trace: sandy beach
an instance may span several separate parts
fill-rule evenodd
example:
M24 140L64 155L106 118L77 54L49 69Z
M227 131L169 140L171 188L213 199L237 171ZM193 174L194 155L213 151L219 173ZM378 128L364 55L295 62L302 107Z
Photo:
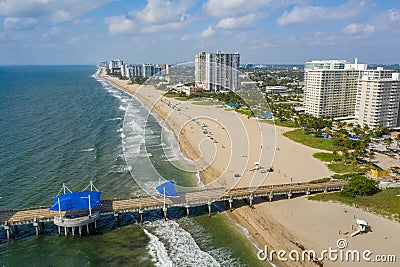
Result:
M149 86L128 85L127 81L105 76L103 72L101 76L123 90L135 96L150 107L152 111L162 118L174 133L185 156L194 161L200 170L201 181L208 187L216 187L223 186L227 188L310 181L319 178L328 177L332 174L324 163L312 157L314 153L320 151L294 142L281 135L290 129L279 127L266 123L261 123L257 120L238 113L223 105L198 105L191 101L181 101L163 96L164 92ZM375 254L397 254L400 246L400 224L353 208L334 203L320 203L301 198L291 200L281 200L270 203L259 199L254 209L247 206L239 207L232 212L227 212L230 217L248 229L261 249L265 245L276 250L285 249L285 250L300 249L299 245L317 251L331 247L336 248L337 238L344 238L348 241L349 249L369 249ZM354 217L366 220L372 227L372 232L356 237L349 237L351 226L356 224ZM284 262L278 261L279 265L296 266L318 266L313 262ZM352 266L355 264L323 260L324 266ZM262 167L267 168L273 167L274 172L265 172L254 170L255 162L259 162ZM364 263L357 263L360 267ZM388 263L381 263L384 267Z

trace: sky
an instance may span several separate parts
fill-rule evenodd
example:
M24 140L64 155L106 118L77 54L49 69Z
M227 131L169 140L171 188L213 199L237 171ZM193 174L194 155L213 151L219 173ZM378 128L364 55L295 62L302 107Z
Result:
M302 64L307 61L318 59L345 59L351 61L357 56L360 63L400 64L400 0L327 0L323 1L299 0L125 0L0 0L0 65L19 64L92 64L119 58L128 63L165 63L174 64L182 62L194 61L195 54L201 52L215 52L219 50L229 53L240 52L242 63L287 64Z

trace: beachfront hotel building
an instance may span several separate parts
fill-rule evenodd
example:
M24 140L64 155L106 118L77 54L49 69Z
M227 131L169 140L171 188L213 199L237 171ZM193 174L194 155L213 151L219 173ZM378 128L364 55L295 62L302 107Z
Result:
M363 126L367 125L372 128L382 125L383 127L392 128L400 126L400 111L399 107L400 97L400 74L396 73L392 70L384 70L381 66L374 70L368 68L368 64L358 64L357 59L354 64L348 62L344 60L318 60L305 63L305 76L304 103L305 113L310 114L318 118L323 117L336 119L353 120L355 124Z
M367 64L358 64L357 60L352 64L344 60L318 60L305 63L305 74L304 103L305 113L310 114L318 118L324 117L329 118L342 118L353 117L354 113L357 90L358 79L362 71L367 69Z
M217 51L216 53L209 53L203 52L196 54L195 59L195 83L197 87L201 87L206 90L216 91L233 90L238 90L240 87L239 71L240 63L240 53L225 53L221 51Z
M379 67L375 70L368 70L363 72L358 82L355 112L356 123L362 126L366 125L372 128L374 128L380 125L387 128L394 128L400 126L399 121L400 85L400 74L396 73L392 70L385 70L381 67Z
M110 59L108 68L110 73L115 74L120 74L121 72L121 67L123 67L123 61L119 59L114 59L116 60L111 60Z

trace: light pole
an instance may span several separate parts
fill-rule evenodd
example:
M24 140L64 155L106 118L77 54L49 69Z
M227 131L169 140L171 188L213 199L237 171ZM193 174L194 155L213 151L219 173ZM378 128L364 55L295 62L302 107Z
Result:
M89 213L89 217L93 216L92 215L91 208L90 195L89 193L87 197L80 197L83 198L88 198L88 203Z

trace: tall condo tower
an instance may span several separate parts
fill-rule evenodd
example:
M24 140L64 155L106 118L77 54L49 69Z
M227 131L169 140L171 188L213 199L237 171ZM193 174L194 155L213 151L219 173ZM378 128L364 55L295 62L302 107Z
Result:
M240 57L239 53L226 54L221 51L217 51L216 53L209 53L203 52L196 54L195 59L195 80L196 86L202 87L206 90L218 91L225 90L238 90L240 87L239 73L240 61Z

